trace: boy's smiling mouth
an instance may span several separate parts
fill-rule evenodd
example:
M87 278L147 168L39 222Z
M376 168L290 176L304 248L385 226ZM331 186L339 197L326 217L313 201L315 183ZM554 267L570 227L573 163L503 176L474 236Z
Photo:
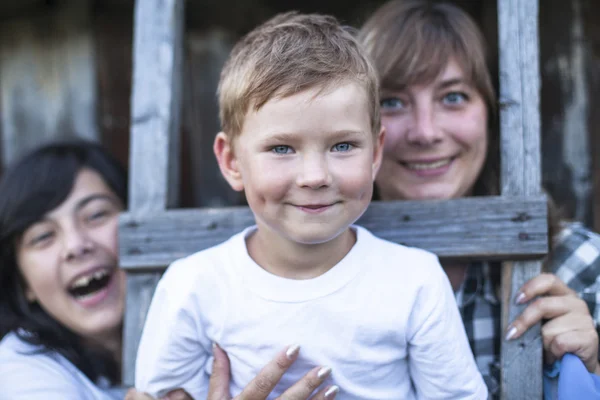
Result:
M332 203L312 204L299 204L294 206L304 212L315 214L321 213L329 209L339 202L330 202Z

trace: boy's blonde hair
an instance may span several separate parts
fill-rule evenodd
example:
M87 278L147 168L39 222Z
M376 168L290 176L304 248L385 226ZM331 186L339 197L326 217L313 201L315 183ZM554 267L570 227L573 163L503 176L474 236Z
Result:
M222 71L218 89L220 116L223 131L233 139L241 133L245 117L250 109L257 111L272 98L284 98L317 87L323 90L334 88L349 82L357 82L364 88L373 132L378 133L380 129L379 94L377 74L368 58L350 31L341 26L334 17L314 14L300 14L292 12L278 15L256 28L239 41L233 49Z

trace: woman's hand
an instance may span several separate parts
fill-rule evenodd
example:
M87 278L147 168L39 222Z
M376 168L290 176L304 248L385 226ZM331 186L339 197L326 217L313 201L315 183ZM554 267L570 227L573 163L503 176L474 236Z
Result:
M168 393L167 395L158 400L193 400L191 396L190 396L182 389L178 389ZM130 389L127 393L124 400L155 400L154 398L146 393L139 392L134 389Z
M572 353L578 356L584 363L589 372L600 374L598 359L598 335L595 329L594 322L584 301L572 290L555 275L545 273L532 279L523 285L515 300L519 305L535 298L525 309L509 326L506 333L506 340L516 339L536 323L546 320L541 329L546 360L549 364L560 358L566 353Z
M275 386L297 358L299 351L299 346L292 346L282 351L271 361L267 364L239 395L234 400L266 400ZM214 358L212 373L210 380L209 394L207 400L232 400L229 391L230 366L227 354L218 346L214 346L213 354ZM332 371L328 368L316 367L283 393L278 399L295 400L306 400L323 382ZM330 386L321 389L312 399L319 400L333 400L340 389L336 386Z

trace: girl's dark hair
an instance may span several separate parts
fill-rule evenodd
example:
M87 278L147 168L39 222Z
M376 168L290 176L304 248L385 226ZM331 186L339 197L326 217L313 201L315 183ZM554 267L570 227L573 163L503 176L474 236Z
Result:
M101 375L114 383L119 381L120 370L116 362L110 354L84 346L82 338L58 322L44 311L37 303L29 303L25 297L24 280L17 265L15 249L18 241L26 229L64 202L70 193L77 175L84 168L88 168L98 173L123 204L127 204L127 178L125 170L107 151L98 144L84 141L68 141L47 144L26 155L6 170L0 184L0 338L13 331L22 340L31 344L42 346L43 352L55 351L71 362L91 380L95 383Z

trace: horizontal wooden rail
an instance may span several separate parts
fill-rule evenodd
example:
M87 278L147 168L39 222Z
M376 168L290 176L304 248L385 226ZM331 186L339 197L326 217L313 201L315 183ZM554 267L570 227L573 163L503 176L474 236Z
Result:
M522 260L542 257L548 250L547 225L547 204L544 195L525 198L515 197L490 197L466 198L447 201L418 201L374 202L357 223L372 231L375 235L394 242L426 249L445 259L474 259L489 260L493 259ZM246 207L214 208L169 210L151 215L122 214L120 222L120 265L127 269L160 269L177 259L218 244L254 223L253 215L247 206Z

